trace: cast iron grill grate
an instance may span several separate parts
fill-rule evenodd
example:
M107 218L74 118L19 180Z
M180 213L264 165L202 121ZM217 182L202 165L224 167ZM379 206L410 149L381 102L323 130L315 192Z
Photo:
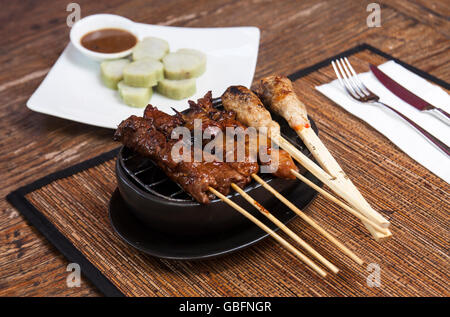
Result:
M148 158L144 157L125 147L121 151L119 158L121 166L132 180L136 184L141 188L152 194L156 195L164 199L180 201L192 201L192 198L177 184L170 179L166 175L153 161Z

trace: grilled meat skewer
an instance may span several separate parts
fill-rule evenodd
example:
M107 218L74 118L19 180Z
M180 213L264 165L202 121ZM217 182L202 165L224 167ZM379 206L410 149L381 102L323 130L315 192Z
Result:
M257 95L262 101L264 105L268 105L273 111L282 117L287 121L291 128L297 131L310 127L310 123L308 119L305 105L300 101L297 95L294 91L292 83L287 77L277 76L269 76L261 80L261 81L256 90Z
M247 126L258 128L268 128L267 133L269 137L276 139L280 134L280 126L274 121L273 121L270 113L264 106L259 98L249 89L243 86L230 86L224 93L221 98L225 109L229 111L235 111L237 120Z
M372 208L346 174L319 138L312 129L309 122L305 105L300 100L294 90L292 82L286 77L280 76L269 76L261 80L256 90L257 93L266 106L286 119L292 129L294 129L302 140L325 171L334 177L339 184L340 189L344 189L346 192L337 193L360 212L364 216L374 221L381 226L385 228L389 226L389 221ZM392 235L388 230L387 233L378 231L371 225L363 221L367 228L377 241L381 241Z
M225 163L221 162L194 162L191 151L191 162L182 161L176 162L172 157L172 147L179 140L167 140L166 136L154 126L153 121L135 116L131 116L120 124L114 136L114 139L120 141L126 146L132 149L142 155L151 158L167 175L171 179L178 184L198 202L206 204L215 196L209 192L209 187L214 188L226 196L230 191L231 182L243 188L249 183L247 179L240 174ZM162 125L163 128L169 125Z
M223 132L228 127L235 128L233 129L240 128L243 132L248 128L235 118L237 118L237 114L234 110L225 111L219 110L213 106L211 95L210 91L196 103L189 101L190 107L196 113L200 112L199 107L210 118L221 124ZM291 157L287 152L281 149L276 149L272 148L270 140L266 137L260 138L259 137L254 141L258 143L258 150L261 151L264 147L266 152L272 159L274 158L279 161L272 167L270 172L277 177L289 179L295 179L295 176L291 173L291 169L298 171L298 167L296 166ZM261 160L260 156L259 164L268 166L272 165L270 160ZM246 159L248 158L249 152L249 140L246 139ZM249 99L255 101L250 94ZM276 127L277 123L271 125ZM235 156L237 151L234 151Z
M179 140L171 139L172 132L176 127L183 126L193 129L193 123L195 119L201 119L202 130L211 129L218 129L225 132L226 127L238 127L244 130L247 128L235 119L236 115L233 111L219 111L212 106L211 95L209 92L204 98L199 99L198 103L190 102L191 111L186 114L172 116L160 111L155 107L148 105L144 112L144 118L133 116L125 120L119 125L114 138L144 156L151 158L171 179L177 183L196 200L202 203L208 203L212 196L208 189L210 185L226 196L230 191L231 182L243 188L252 180L251 175L256 174L259 169L258 163L249 159L248 140L246 140L246 153L244 162L219 162L202 150L204 160L196 163L193 158L193 151L187 154L192 158L190 162L177 162L172 157L172 148ZM277 176L291 178L290 169L298 169L286 152L280 150L278 170L272 172ZM234 145L236 151L236 141Z
M224 133L222 135L222 126L217 122L209 118L203 110L199 108L193 109L186 114L177 113L177 116L171 116L150 105L148 105L144 112L144 117L155 122L159 119L159 123L163 122L160 118L164 116L166 121L173 117L183 122L180 126L186 127L192 132L194 128L194 119L201 119L202 129L204 131L209 129L220 132L222 137L226 137ZM247 182L251 182L251 174L257 173L259 170L259 166L256 159L252 160L249 155L245 155L244 161L240 162L234 161L230 162L223 162L238 172L244 177L245 177ZM171 130L167 130L166 136L170 137ZM216 149L216 151L225 151L225 148L221 149ZM234 145L234 151L236 148L236 142ZM224 161L226 153L223 154ZM167 127L167 124L163 125ZM207 154L204 151L203 154Z

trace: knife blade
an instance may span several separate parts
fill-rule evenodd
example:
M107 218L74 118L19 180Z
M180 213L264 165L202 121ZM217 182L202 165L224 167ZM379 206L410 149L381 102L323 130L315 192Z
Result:
M404 101L420 111L427 111L432 114L437 115L438 118L448 125L449 124L450 114L440 108L434 106L429 103L405 88L391 78L379 69L376 65L369 64L370 69L377 79L389 90L398 97ZM443 114L446 118L446 120L443 120Z

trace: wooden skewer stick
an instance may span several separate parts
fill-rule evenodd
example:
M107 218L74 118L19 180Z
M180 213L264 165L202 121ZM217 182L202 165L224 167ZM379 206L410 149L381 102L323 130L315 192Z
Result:
M378 219L377 223L386 229L389 224L386 219L373 209L365 199L331 154L323 143L311 127L306 127L296 132L322 167L331 175L336 177L345 189L346 193L350 195L351 199L344 197L342 197L368 218L373 220ZM387 238L392 235L389 230L384 231L384 237L375 232L380 232L369 223L363 220L363 223L366 227L374 236L379 241Z
M388 230L380 226L376 223L366 217L351 207L342 202L326 191L312 182L304 176L296 171L291 169L292 174L294 175L303 182L324 196L331 201L335 203L362 221L367 223L374 227L377 230L383 233L388 234Z
M304 213L281 194L263 180L257 175L253 174L252 177L265 188L269 191L287 206L304 220L315 229L336 246L345 254L353 260L360 265L364 264L363 260L361 259L349 249L340 242L320 226L311 218Z
M256 201L236 184L231 184L232 188L245 198L245 199L257 209L283 231L293 239L313 256L328 268L334 273L336 274L340 271L335 265L330 262L315 250L307 243L303 240L284 224L280 221L274 216L265 208Z
M347 187L338 178L331 176L315 163L291 144L291 143L280 136L277 140L274 140L296 160L299 162L308 170L321 181L329 187L337 194L363 213L368 218L377 223L381 226L386 228L389 226L389 222L382 216L372 209L362 208L360 199L355 198L355 194L346 191ZM371 225L366 226L369 231L378 242L389 237L392 233L385 234L376 230Z
M219 192L213 188L209 186L209 190L223 201L232 207L246 217L255 224L263 230L270 235L282 245L310 267L320 275L324 278L327 274L327 273L307 257L290 244L284 239L244 209Z

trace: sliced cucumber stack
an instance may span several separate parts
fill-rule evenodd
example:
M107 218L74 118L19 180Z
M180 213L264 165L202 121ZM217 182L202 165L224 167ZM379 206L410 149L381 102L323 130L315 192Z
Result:
M120 59L114 60L103 61L100 66L101 72L101 77L104 84L108 87L112 89L117 89L118 82L122 80L123 76L123 69L131 62L127 59Z
M152 88L148 88L134 87L128 85L121 81L118 85L119 94L122 99L128 106L141 108L146 106L149 102L152 95Z
M131 63L123 69L123 76L125 84L135 87L142 87L146 88L151 87L157 85L158 81L164 78L163 64L157 60L149 58L145 58Z
M179 100L192 96L196 91L196 80L194 79L170 80L168 79L164 79L159 82L157 88L157 92L169 98Z
M176 80L193 78L198 77L204 73L206 69L206 55L199 51L192 49L181 49L174 53L170 53L163 58L164 70L165 77L168 79Z
M102 80L107 87L119 90L119 95L126 104L133 107L144 107L148 104L153 92L152 87L154 87L160 94L172 99L181 100L189 97L195 94L196 90L196 78L203 74L206 69L206 55L198 50L185 48L169 54L169 44L165 40L154 37L146 37L135 46L132 51L132 60L128 59L123 59L104 61L100 64Z
M133 60L138 60L146 58L152 58L157 60L161 60L169 51L169 44L165 40L153 37L146 37L135 46L133 50L132 55Z

